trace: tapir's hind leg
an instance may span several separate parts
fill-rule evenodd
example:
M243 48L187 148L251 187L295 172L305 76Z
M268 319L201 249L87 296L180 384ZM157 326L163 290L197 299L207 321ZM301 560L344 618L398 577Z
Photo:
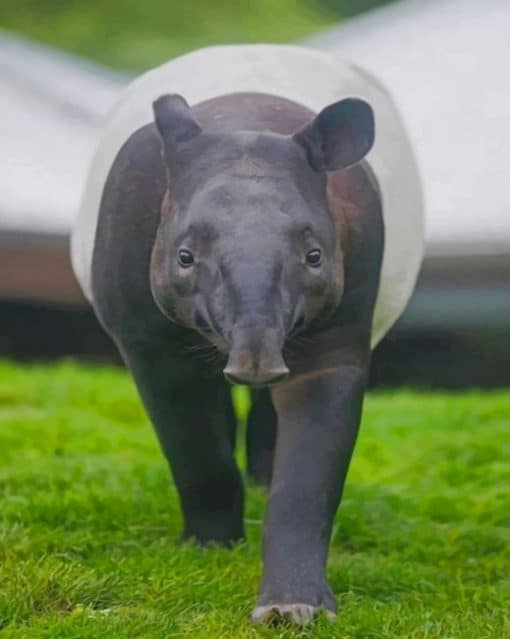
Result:
M160 344L138 344L119 344L128 366L132 373L145 406L154 426L163 450L170 465L180 497L184 520L184 538L193 538L200 543L214 542L228 544L244 537L243 522L243 487L241 477L234 460L228 425L225 413L225 381L220 378L207 379L196 376L170 375L169 354Z
M270 487L273 468L273 461L276 439L277 419L270 393L268 389L252 391L252 406L248 418L246 438L248 474L255 483L261 486Z

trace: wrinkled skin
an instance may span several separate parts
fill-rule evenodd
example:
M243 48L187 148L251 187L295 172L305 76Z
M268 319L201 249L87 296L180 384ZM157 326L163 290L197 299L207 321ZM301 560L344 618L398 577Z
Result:
M248 427L248 469L257 482L271 485L264 537L264 575L254 621L265 621L276 616L301 624L323 609L333 616L337 605L324 575L331 529L358 430L370 355L370 333L383 250L383 230L378 190L367 166L359 164L374 140L371 108L359 100L347 100L327 108L316 118L304 108L273 96L233 94L190 108L181 96L164 96L154 103L155 123L134 133L119 153L105 187L96 236L92 272L95 312L118 346L134 378L172 470L184 515L184 535L203 543L230 543L243 537L243 485L233 457L235 422L226 380L248 384L256 390Z

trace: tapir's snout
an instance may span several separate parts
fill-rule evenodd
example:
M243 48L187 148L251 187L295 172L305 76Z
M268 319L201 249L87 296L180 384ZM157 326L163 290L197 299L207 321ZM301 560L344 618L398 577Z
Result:
M289 370L283 359L282 352L282 339L277 329L258 330L253 328L237 328L232 331L231 345L227 364L223 371L226 379L232 383L254 386L272 385L282 381L289 375Z

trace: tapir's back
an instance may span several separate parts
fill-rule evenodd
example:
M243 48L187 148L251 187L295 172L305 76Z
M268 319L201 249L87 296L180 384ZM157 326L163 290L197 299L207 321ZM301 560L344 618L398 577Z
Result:
M300 104L316 113L325 106L346 97L362 97L371 104L375 113L376 137L374 146L367 158L376 176L381 194L385 227L385 250L373 327L373 346L377 343L399 316L411 295L422 259L424 231L421 189L413 156L399 115L386 91L366 73L344 61L317 52L295 47L267 45L249 45L203 49L172 61L142 76L129 86L109 118L90 170L80 212L72 239L72 257L74 269L86 295L91 299L91 265L97 221L103 189L110 169L120 148L135 131L152 120L151 104L154 99L164 93L181 93L191 105L226 94L245 92L257 92L279 96Z

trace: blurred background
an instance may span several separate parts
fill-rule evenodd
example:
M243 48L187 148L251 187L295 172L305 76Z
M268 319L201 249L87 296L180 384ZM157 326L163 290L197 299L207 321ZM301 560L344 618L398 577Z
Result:
M123 86L137 73L194 48L219 43L264 42L296 43L342 54L373 73L387 86L401 112L414 145L424 184L427 220L426 256L416 292L405 314L375 352L372 376L373 385L407 384L432 387L499 386L510 385L510 90L507 65L510 57L510 2L495 0L403 0L392 2L365 0L262 0L239 3L229 0L181 2L154 0L1 0L0 17L0 355L29 360L69 356L94 361L119 361L116 352L81 294L70 267L67 242L83 187L86 170L105 116Z

